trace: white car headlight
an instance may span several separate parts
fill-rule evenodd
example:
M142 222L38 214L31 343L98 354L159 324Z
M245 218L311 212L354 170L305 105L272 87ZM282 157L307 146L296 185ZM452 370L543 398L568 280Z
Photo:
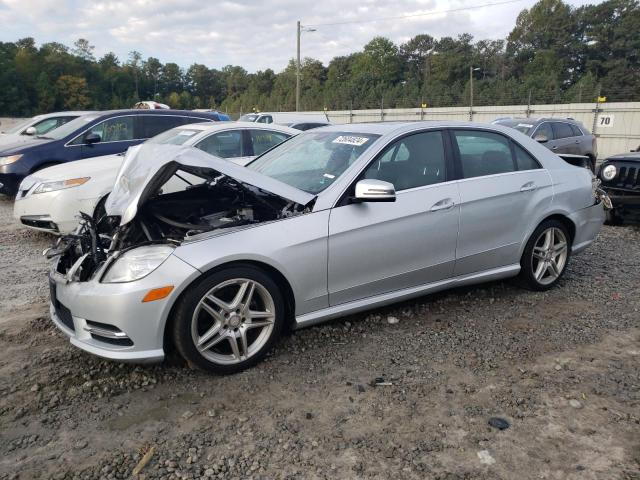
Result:
M607 165L602 171L602 176L605 180L610 181L614 179L617 174L617 168L613 165Z
M82 185L91 179L89 177L83 177L77 178L57 181L43 182L34 190L33 194L45 193L65 189Z
M23 155L21 154L16 154L18 155L4 156L0 157L0 166L11 164L19 160Z
M115 261L110 267L102 279L102 283L121 283L130 282L141 279L148 275L156 269L170 256L174 249L173 247L166 245L151 245L136 248L126 252Z

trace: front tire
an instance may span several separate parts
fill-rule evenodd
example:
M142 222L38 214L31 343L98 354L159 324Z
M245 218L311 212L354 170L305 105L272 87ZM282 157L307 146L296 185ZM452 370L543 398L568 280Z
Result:
M544 291L553 287L565 273L570 257L570 236L565 224L556 220L548 220L541 223L532 234L524 250L521 260L521 267L520 278L525 287L535 291Z
M276 283L264 271L249 265L224 269L204 277L184 294L176 308L173 327L173 340L178 351L187 362L204 370L220 374L231 374L247 369L261 360L273 346L281 334L285 321L285 309L282 295Z

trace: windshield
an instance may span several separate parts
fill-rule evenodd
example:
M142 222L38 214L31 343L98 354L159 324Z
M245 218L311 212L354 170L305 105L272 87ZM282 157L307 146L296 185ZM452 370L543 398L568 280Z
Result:
M34 118L27 120L19 123L15 126L12 128L5 131L3 131L3 133L12 134L17 133L23 129L26 129L30 124L34 122Z
M86 126L90 122L100 117L96 115L85 115L74 119L67 123L47 133L47 137L55 140L59 140L64 138L82 128Z
M240 121L255 122L258 117L258 115L256 114L245 114L240 117L239 120Z
M522 121L499 121L494 123L515 129L527 135L530 133L534 126L524 120Z
M251 163L246 167L258 172L309 193L316 194L327 188L375 142L379 135L347 132L317 132L298 135L269 151Z
M146 143L151 144L165 144L182 145L197 134L203 130L182 128L174 128L149 139Z

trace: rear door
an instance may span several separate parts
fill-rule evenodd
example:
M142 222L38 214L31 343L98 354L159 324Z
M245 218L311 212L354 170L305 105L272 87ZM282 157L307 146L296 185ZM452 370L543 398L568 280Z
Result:
M456 156L461 178L459 182L460 196L460 227L456 256L455 275L464 275L518 263L520 247L529 230L530 219L536 217L536 213L549 204L551 183L549 175L527 151L504 135L494 132L472 129L456 129L451 131L453 149Z
M439 281L451 276L453 272L459 217L459 197L457 183L453 180L453 172L447 140L442 131L425 131L405 136L392 142L372 162L360 177L381 180L393 183L396 189L396 201L388 203L369 202L357 203L344 202L331 210L329 225L329 248L328 277L330 304L335 305L368 297Z

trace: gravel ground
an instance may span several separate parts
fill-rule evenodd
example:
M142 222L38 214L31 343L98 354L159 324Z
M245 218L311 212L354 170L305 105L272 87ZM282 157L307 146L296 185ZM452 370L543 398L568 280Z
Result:
M94 479L132 478L135 467L149 457L138 478L236 478L579 479L640 479L640 229L634 227L604 228L596 244L572 261L560 286L546 293L529 293L505 281L429 296L297 332L283 339L266 361L241 375L216 377L178 365L136 366L107 362L77 351L53 328L47 317L46 263L39 254L52 240L47 235L30 232L12 223L10 201L0 197L0 269L3 273L0 313L0 479L19 478ZM507 420L509 427L503 430L488 425L491 417Z

